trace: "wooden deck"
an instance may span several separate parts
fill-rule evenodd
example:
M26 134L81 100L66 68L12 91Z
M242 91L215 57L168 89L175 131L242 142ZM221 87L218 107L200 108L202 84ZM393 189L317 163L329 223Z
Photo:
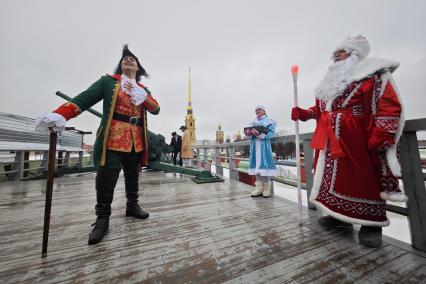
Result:
M421 254L386 241L380 249L365 248L358 243L355 230L325 230L317 224L318 212L305 210L304 227L298 227L296 205L280 198L268 199L251 199L248 194L251 187L235 181L197 185L191 182L189 178L154 172L144 172L141 182L143 195L141 199L143 206L152 214L148 220L141 221L125 217L125 198L123 182L121 178L116 189L109 233L100 245L88 247L87 242L90 225L94 220L94 209L95 195L93 174L77 175L56 179L55 184L48 258L40 259L45 181L11 182L0 183L0 283L56 283L60 282L83 283L89 282L118 283L140 282L151 283L287 283L420 283L426 281L426 258Z

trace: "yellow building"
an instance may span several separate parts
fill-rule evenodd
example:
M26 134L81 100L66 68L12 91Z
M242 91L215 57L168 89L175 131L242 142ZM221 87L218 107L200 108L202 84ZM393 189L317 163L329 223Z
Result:
M241 134L239 129L236 136L236 141L241 141L242 139Z
M189 67L189 76L188 95L188 100L187 113L185 119L185 125L188 130L189 134L190 140L191 145L195 145L196 141L196 135L195 118L193 114L192 102L191 85L191 80L190 73L191 69Z
M223 144L224 142L224 131L222 129L220 124L219 123L218 130L216 132L216 143L219 144Z

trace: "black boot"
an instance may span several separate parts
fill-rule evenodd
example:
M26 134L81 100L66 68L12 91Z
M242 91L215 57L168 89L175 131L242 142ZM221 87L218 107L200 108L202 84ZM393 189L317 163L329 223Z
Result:
M142 210L138 203L139 191L139 185L138 181L139 175L139 162L140 156L137 154L129 154L129 158L123 161L123 167L125 182L125 188L127 201L126 204L126 216L130 217L134 217L140 219L145 219L149 217L148 213Z
M88 245L93 245L99 243L103 238L107 232L109 228L109 218L107 217L98 217L95 223L91 226L95 225L92 231L89 235Z
M140 219L146 219L149 217L149 213L146 212L142 210L138 204L131 206L127 206L126 211L126 216L130 217L134 217Z
M111 214L111 205L113 198L114 189L116 185L118 178L120 170L113 170L102 168L97 172L96 181L97 203L95 207L97 218L92 231L89 236L88 244L91 245L99 243L103 238L107 231L109 227L109 218Z
M318 222L323 226L329 228L342 227L347 228L352 227L352 224L348 223L342 221L332 217L333 216L324 216L320 218L319 217Z
M360 230L358 235L360 243L366 246L376 248L380 246L382 242L382 227L372 226L361 226Z

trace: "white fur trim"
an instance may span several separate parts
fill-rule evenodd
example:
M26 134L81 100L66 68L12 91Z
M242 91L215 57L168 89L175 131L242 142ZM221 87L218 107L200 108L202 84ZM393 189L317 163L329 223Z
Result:
M368 54L370 50L370 46L368 41L365 37L361 35L354 36L356 37L349 36L338 46L335 49L333 53L340 50L344 50L348 52L350 52L354 51L360 59L361 59L365 58Z
M383 191L385 192L381 192L380 195L381 199L388 201L399 202L406 202L408 199L408 197L404 194L401 192L389 192Z
M274 169L263 169L257 168L259 169L248 169L248 174L251 175L255 175L260 174L262 176L269 176L271 177L276 176L276 170Z
M386 152L386 156L389 166L390 169L393 175L397 177L401 177L402 176L401 169L397 156L397 146L401 136L403 132L403 130L405 123L405 115L404 106L398 89L394 81L392 76L389 74L389 81L395 91L401 106L401 111L399 124L398 129L395 135L395 144L388 148Z
M325 167L325 150L320 150L319 155L316 166L311 194L309 198L309 202L314 202L319 193L319 190L321 185Z
M331 216L341 221L353 224L357 224L367 226L377 226L384 227L389 225L390 223L389 218L385 221L381 222L371 221L353 218L334 212L316 200L312 201L313 202L315 206Z
M359 81L367 77L372 75L377 72L383 70L388 70L392 73L398 68L400 64L398 62L385 59L377 58L368 58L364 59L354 66L353 70L350 72L352 73L350 82Z
M261 153L261 140L257 139L255 141L255 156L256 162L255 169L259 169L261 164L261 158L262 160Z
M251 175L255 175L259 174L262 176L276 176L276 169L264 169L260 168L261 162L261 141L260 139L256 139L255 144L255 155L256 163L255 168L249 168L248 170L248 174Z

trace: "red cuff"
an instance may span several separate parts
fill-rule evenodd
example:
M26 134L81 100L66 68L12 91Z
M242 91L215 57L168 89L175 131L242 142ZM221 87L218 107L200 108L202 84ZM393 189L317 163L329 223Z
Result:
M368 149L371 151L384 151L388 149L391 146L395 144L394 138L393 134L389 133L382 129L378 128L374 128L373 132L369 139L368 144Z
M313 118L314 116L314 112L311 110L306 110L299 107L295 107L292 109L291 118L291 119L295 121L298 120L302 121L306 121Z
M81 113L81 109L75 104L71 102L67 102L55 110L53 112L57 113L63 116L67 121L72 118L77 116Z
M149 93L144 102L144 104L146 108L149 112L154 112L159 108L159 104L158 103Z

